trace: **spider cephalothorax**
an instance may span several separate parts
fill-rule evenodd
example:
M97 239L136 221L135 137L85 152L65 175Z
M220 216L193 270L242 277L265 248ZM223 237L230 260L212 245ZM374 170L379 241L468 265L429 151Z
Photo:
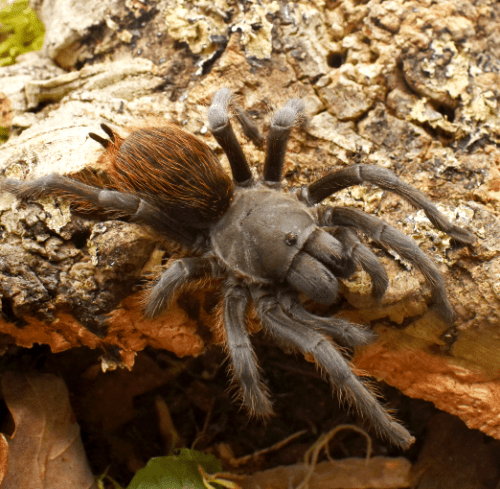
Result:
M226 345L235 379L240 386L243 403L256 415L266 416L272 413L272 404L256 363L246 324L248 309L252 304L265 329L281 344L312 356L337 390L348 399L379 433L401 447L406 447L413 441L408 431L391 417L364 383L352 373L337 344L353 347L373 341L374 333L340 318L315 316L303 308L298 298L299 291L322 304L332 304L337 298L338 278L349 278L360 265L372 279L374 296L380 299L389 284L387 274L373 252L358 239L357 229L379 244L391 248L421 271L431 285L434 303L446 321L453 321L453 311L447 298L442 276L432 262L413 240L384 222L357 209L316 205L329 196L345 188L367 182L398 194L423 210L434 225L463 244L472 244L476 239L471 233L450 223L423 194L400 180L391 171L371 165L355 165L330 173L308 186L286 193L280 190L285 149L291 130L303 114L303 103L297 99L291 100L274 115L270 128L262 180L255 180L230 124L227 111L232 97L227 88L216 92L208 113L210 129L228 157L233 175L232 183L209 148L195 137L172 125L138 129L124 139L103 124L109 140L92 133L91 137L107 148L101 159L109 174L105 185L97 186L76 179L52 175L30 182L7 180L0 185L3 189L22 197L35 197L48 193L70 198L77 208L96 210L144 224L184 246L192 255L173 261L151 288L145 310L146 317L155 317L162 313L176 294L190 282L207 276L224 278L222 312ZM260 146L263 137L242 110L235 106L236 116L247 136Z

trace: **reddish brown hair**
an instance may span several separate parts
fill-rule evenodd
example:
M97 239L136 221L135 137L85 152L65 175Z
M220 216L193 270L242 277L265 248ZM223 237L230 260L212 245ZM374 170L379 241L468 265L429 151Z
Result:
M168 124L160 127L146 127L135 130L125 139L114 133L100 160L110 180L106 187L135 194L160 209L182 225L197 228L208 228L218 220L226 211L232 199L233 187L230 177L226 174L215 155L203 141L172 124Z

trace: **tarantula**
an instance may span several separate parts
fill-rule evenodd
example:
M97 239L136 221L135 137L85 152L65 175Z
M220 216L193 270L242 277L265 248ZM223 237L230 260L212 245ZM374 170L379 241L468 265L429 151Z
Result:
M326 198L345 188L367 182L397 194L423 210L432 223L462 244L468 245L476 241L473 234L450 223L422 193L402 181L387 169L361 164L330 172L310 185L285 193L280 189L286 145L292 129L302 117L304 106L301 100L293 99L275 113L271 123L262 178L255 180L230 123L228 109L231 103L244 133L256 144L262 145L263 139L254 123L231 99L231 92L225 87L216 93L208 112L210 130L228 157L232 172L233 181L223 170L216 156L205 143L174 125L139 128L124 139L105 125L101 126L109 139L90 133L105 149L100 159L107 172L106 181L99 184L77 177L71 178L53 174L30 182L5 180L0 187L20 197L38 197L47 193L68 198L77 209L102 211L115 218L125 218L147 226L185 247L188 255L174 261L151 287L144 314L150 318L160 315L181 289L191 282L207 276L222 278L223 296L222 313L226 346L235 379L239 385L243 403L257 416L268 416L273 412L267 385L262 381L246 326L247 309L252 304L265 330L285 346L311 355L336 389L349 400L379 433L403 448L408 447L414 439L382 406L366 384L352 373L337 344L353 347L371 342L375 335L370 330L335 317L322 317L306 311L299 300L300 291L318 303L329 305L336 301L340 278L349 278L360 265L371 277L373 296L380 299L388 286L388 276L376 256L356 235L357 229L382 246L391 248L421 271L430 284L434 303L445 320L453 321L453 310L447 298L443 278L433 263L413 240L381 220L357 209L316 205Z

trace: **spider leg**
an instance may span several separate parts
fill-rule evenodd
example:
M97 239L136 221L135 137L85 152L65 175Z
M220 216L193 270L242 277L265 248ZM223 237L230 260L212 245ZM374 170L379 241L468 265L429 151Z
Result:
M215 261L210 259L193 257L194 258L184 258L174 261L170 267L162 273L158 280L154 284L150 291L144 311L147 318L155 318L165 311L177 293L184 286L191 281L202 278L208 275L215 276L221 275Z
M304 293L311 298L322 304L329 305L334 303L338 294L338 281L331 271L319 261L306 253L300 252L294 259L288 271L286 278L287 282L294 288Z
M50 175L31 181L23 181L8 179L0 182L0 190L10 192L20 198L40 198L51 194L69 199L72 204L84 211L94 210L112 213L120 217L128 217L131 221L144 224L159 232L167 235L173 239L187 245L192 245L195 240L195 234L184 228L159 209L153 206L135 194L127 193L91 186L74 179L55 174Z
M231 361L232 371L235 379L239 385L243 403L249 408L252 414L263 417L268 417L273 413L272 404L269 398L268 389L262 381L253 348L245 324L246 312L249 300L248 288L230 284L225 289L224 307L223 311L228 353Z
M389 284L389 279L387 273L373 252L359 240L355 233L350 229L343 227L338 227L331 233L343 244L347 256L349 256L367 272L371 279L372 283L372 294L374 298L378 300L382 298Z
M317 181L302 189L301 198L311 205L317 204L329 196L343 189L367 182L397 194L409 201L412 205L423 210L435 227L443 231L461 243L468 245L472 244L477 240L474 234L451 223L423 193L399 179L394 173L387 169L372 165L357 164L341 170L329 173Z
M297 322L325 333L335 341L349 347L353 347L370 344L377 338L377 334L368 328L355 324L343 319L334 317L324 317L312 314L304 309L296 294L288 292L278 293L278 301L281 305L285 313L292 319Z
M246 187L252 185L253 179L251 171L241 147L235 135L230 122L227 111L232 95L228 88L222 88L216 92L208 111L208 117L210 129L213 135L226 154L230 164L234 180L240 187Z
M294 321L286 315L275 297L269 295L261 289L254 287L251 292L258 313L266 330L285 343L305 353L313 355L319 367L326 372L332 385L338 390L340 395L345 395L349 401L371 424L381 435L386 437L393 443L403 448L408 448L414 440L410 433L391 416L381 405L373 393L351 371L348 364L330 340L321 333L302 324Z
M453 323L454 313L447 297L443 277L432 261L428 257L418 246L415 241L383 221L377 218L357 209L334 207L324 207L319 210L320 226L344 226L357 228L382 245L392 248L400 255L418 268L431 285L433 301L442 317L448 322Z
M273 116L269 133L263 175L264 182L271 185L280 183L282 178L282 171L287 144L291 131L304 111L304 104L302 100L298 99L292 99Z
M247 113L234 103L233 102L233 106L236 113L236 117L242 128L244 135L248 138L258 147L262 147L264 143L265 139L261 134L256 124L248 117Z

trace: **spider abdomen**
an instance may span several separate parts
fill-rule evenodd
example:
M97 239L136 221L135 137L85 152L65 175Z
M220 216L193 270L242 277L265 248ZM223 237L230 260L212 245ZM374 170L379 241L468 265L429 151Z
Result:
M214 227L211 231L212 244L216 253L225 264L241 275L266 282L284 281L293 261L317 227L313 212L292 196L262 186L245 189L236 189L233 200L227 212Z
M181 225L198 229L208 228L224 214L230 205L233 192L232 181L224 171L216 156L204 142L170 123L158 127L145 127L136 130L124 139L115 134L103 157L114 189L135 194L166 213Z

